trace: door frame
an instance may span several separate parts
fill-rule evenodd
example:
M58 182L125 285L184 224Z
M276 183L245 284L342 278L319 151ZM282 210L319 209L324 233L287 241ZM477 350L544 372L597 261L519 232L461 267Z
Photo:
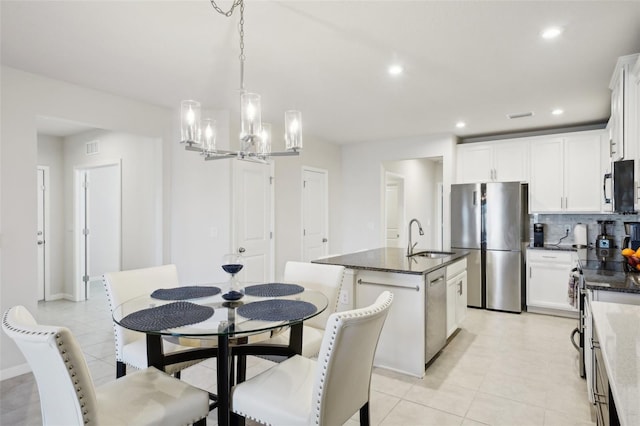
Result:
M117 174L118 178L117 185L119 189L119 201L118 236L119 242L118 246L119 254L118 252L119 271L122 267L122 163L122 159L113 160L73 166L73 221L74 225L73 246L73 292L72 297L74 301L78 301L85 300L85 290L82 278L85 272L84 267L84 256L83 252L84 246L84 236L82 232L84 211L82 210L84 206L82 202L82 181L81 179L82 173L88 170L112 166L116 166L118 170ZM87 288L86 295L88 299L89 289Z
M270 222L271 236L269 246L270 253L269 270L269 281L275 281L275 242L276 238L275 227L275 199L274 182L275 166L274 161L270 160L265 164L260 164L264 167L269 167L270 185ZM237 159L232 162L230 169L231 177L231 191L230 195L231 201L231 236L230 240L231 246L227 252L230 253L235 253L238 245L238 228L237 214L238 208L235 189L238 185L236 178L236 169L239 161L244 161L258 163L254 161Z
M48 242L51 230L50 225L51 218L50 211L50 171L50 166L38 165L35 169L43 171L44 183L43 214L43 231L45 239L44 248L44 268L43 272L44 276L44 301L50 300L51 296L51 291L50 284L51 286L50 251L50 245Z
M302 191L304 191L305 171L313 172L322 174L325 188L323 202L325 207L324 222L324 226L327 237L325 237L329 240L328 236L330 235L329 222L329 196L328 198L329 186L328 177L329 171L326 169L303 165L301 168L301 180L300 187ZM300 258L304 260L304 196L301 191L300 203L301 207L300 236L301 234ZM329 252L328 243L324 248L323 256L327 256Z
M387 204L386 189L391 180L395 180L401 182L402 194L402 202L398 204L402 207L399 213L399 227L398 227L400 235L399 242L399 247L402 247L406 241L406 236L404 230L404 226L406 222L406 216L405 176L400 174L383 169L384 173L384 178L382 184L382 209L383 213L381 231L381 236L382 246L386 248L387 242L386 226L387 220Z

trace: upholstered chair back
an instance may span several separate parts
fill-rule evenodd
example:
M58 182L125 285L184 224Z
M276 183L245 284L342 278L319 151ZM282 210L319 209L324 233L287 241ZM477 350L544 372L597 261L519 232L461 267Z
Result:
M393 293L385 291L377 298L375 303L365 308L331 314L327 322L325 332L317 362L316 376L312 396L312 408L308 424L323 425L343 424L361 407L369 401L370 385L374 357L380 334L393 299Z
M173 288L179 286L177 270L176 265L170 264L154 267L116 272L107 273L103 275L103 282L109 302L112 314L116 307L128 300L139 296L150 295L154 290L164 288ZM123 363L123 346L133 342L136 340L145 338L145 334L125 329L113 322L115 340L116 360ZM142 368L147 365L134 365L138 368Z
M16 306L3 313L2 327L6 334L13 339L26 358L34 374L38 387L41 404L43 425L79 425L96 423L97 409L96 396L89 370L79 345L69 330L64 327L38 325L34 318L24 306Z
M339 293L343 282L345 267L340 265L329 265L290 261L286 263L284 273L284 281L298 284L303 286L308 289L322 292L328 299L328 305L326 310L319 315L305 322L305 326L312 327L324 330L329 316L337 310Z

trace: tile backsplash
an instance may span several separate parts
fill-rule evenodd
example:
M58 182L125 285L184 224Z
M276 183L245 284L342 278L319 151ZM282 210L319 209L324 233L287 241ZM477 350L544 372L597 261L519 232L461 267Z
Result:
M617 248L616 253L616 260L622 260L622 256L619 254L625 235L624 222L640 222L640 215L596 214L533 214L529 216L530 220L530 243L533 244L533 223L544 223L544 243L550 245L556 244L561 245L570 245L574 244L573 235L573 229L576 224L581 223L587 225L587 242L589 247L593 248L597 237L601 232L601 225L596 221L601 220L609 220L615 223L612 225L607 225L607 232L613 236ZM588 250L588 259L596 259L595 250ZM564 238L566 226L570 229L569 235Z

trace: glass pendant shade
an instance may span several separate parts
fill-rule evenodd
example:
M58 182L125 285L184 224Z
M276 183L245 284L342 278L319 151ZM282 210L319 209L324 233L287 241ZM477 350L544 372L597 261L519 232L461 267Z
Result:
M258 132L262 129L261 114L260 95L246 92L241 95L241 137L243 138L247 136L258 136Z
M200 143L200 130L201 106L199 102L191 100L186 100L181 102L181 139L183 142Z
M260 135L260 141L257 148L257 154L268 156L271 152L271 143L272 137L271 124L267 123L262 123L262 129Z
M285 145L287 150L296 150L302 148L302 135L301 112L299 111L291 110L285 112Z
M203 151L208 152L216 152L216 134L215 121L209 118L208 118L203 121L202 132L202 147Z

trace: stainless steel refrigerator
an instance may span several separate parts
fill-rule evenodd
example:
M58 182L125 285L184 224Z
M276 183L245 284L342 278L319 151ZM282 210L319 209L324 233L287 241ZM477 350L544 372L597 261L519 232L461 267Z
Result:
M471 252L467 259L468 306L520 313L525 303L524 248L529 239L528 232L529 225L527 201L527 185L516 182L501 183L455 184L451 186L451 249L464 249Z

